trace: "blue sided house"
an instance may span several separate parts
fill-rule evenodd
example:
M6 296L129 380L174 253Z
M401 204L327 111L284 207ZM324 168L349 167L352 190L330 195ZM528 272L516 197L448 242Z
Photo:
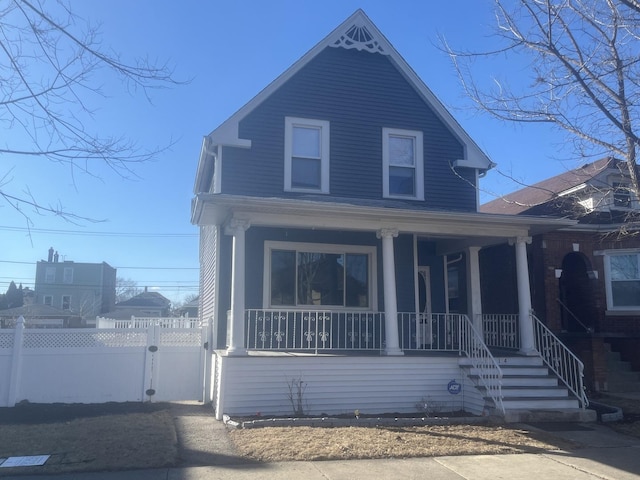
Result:
M212 325L211 396L218 416L305 413L312 414L414 412L422 405L477 414L492 412L518 420L539 410L584 414L587 401L583 391L581 364L532 314L526 247L532 236L575 223L570 220L478 213L478 181L494 165L422 81L367 16L359 9L238 111L205 137L197 170L191 220L200 227L201 317ZM508 244L517 267L518 313L483 315L481 292L492 284L480 271L479 252L483 247Z

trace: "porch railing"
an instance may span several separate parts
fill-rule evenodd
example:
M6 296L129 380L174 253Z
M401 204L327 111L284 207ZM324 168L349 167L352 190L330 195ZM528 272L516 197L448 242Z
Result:
M385 347L385 316L383 312L341 312L321 310L248 309L245 314L245 347L250 350L310 351L315 352L338 350L373 351L382 351ZM398 313L399 340L400 348L405 351L461 351L460 336L460 326L466 316L457 314L419 314L413 313Z
M520 342L518 314L482 314L482 321L484 336L484 340L487 346L491 348L501 348L518 350L520 347Z
M252 350L291 350L316 352L331 350L379 350L383 349L384 327L384 314L379 312L340 312L320 310L296 310L252 309L246 311L245 320L246 348Z
M581 408L586 408L589 402L585 392L583 380L584 374L584 365L536 316L532 314L534 329L535 348L539 353L544 362L560 379L577 398L580 403Z
M503 402L502 387L502 381L503 373L498 363L491 353L484 341L481 334L477 330L467 316L463 316L460 325L460 350L467 355L473 370L477 375L480 384L485 388L487 396L492 399L496 408L503 413L505 413Z

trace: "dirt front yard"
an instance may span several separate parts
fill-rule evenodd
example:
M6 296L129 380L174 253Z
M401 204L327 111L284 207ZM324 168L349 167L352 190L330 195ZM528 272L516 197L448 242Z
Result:
M154 468L214 464L223 459L227 463L311 460L421 457L447 455L523 453L576 449L580 446L546 432L520 425L439 425L412 427L391 426L322 428L316 427L275 427L229 430L214 419L211 407L198 404L177 410L176 404L109 403L96 405L40 405L26 404L11 408L0 408L0 459L11 456L52 455L46 464L40 467L0 468L0 475L60 473L70 472ZM223 444L229 446L229 451L220 451ZM623 432L639 435L638 430ZM624 422L614 427L624 427Z

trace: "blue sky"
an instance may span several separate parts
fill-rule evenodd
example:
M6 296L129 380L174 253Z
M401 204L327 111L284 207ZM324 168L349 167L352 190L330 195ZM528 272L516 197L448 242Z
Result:
M446 2L326 0L322 2L269 0L200 1L118 0L91 2L70 0L75 13L101 24L101 43L105 50L120 52L123 60L144 56L174 65L176 79L191 79L188 84L152 91L150 104L140 92L129 92L105 70L93 77L107 96L89 98L96 113L90 127L103 134L126 135L143 147L172 146L152 161L134 168L137 178L123 179L102 166L92 167L93 176L73 175L67 168L35 158L0 158L0 175L12 181L3 188L19 193L27 188L42 203L62 206L80 216L106 220L100 223L71 224L55 217L32 214L33 227L29 236L25 219L3 203L0 207L0 292L4 292L10 280L33 288L36 261L45 259L50 246L65 260L96 263L104 261L118 269L118 275L154 289L177 303L198 291L198 230L190 222L190 201L202 138L242 106L357 9L362 8L392 44L503 172L524 183L532 183L576 165L556 161L560 137L547 127L535 126L520 127L498 122L473 110L461 87L448 57L437 48L441 34L456 48L491 48L492 3L472 0L450 0ZM482 84L494 75L517 84L525 81L526 62L505 59L491 64L478 63L476 71ZM519 188L518 184L492 171L482 180L482 202Z

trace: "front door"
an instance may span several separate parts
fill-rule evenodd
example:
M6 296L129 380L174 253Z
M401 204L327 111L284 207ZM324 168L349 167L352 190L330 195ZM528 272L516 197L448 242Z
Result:
M430 267L418 267L417 302L416 308L417 312L416 321L416 342L418 348L428 346L432 343L431 312Z

